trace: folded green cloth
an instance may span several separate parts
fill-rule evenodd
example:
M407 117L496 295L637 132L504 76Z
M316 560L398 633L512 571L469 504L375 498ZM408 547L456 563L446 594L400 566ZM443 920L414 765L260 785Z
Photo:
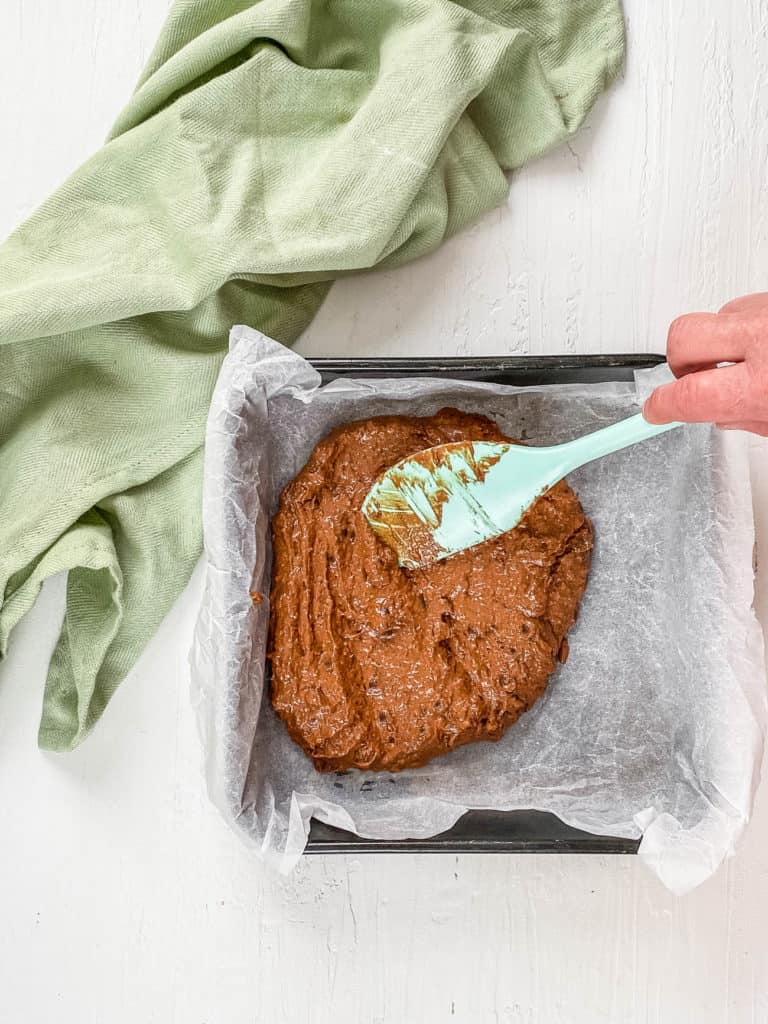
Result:
M176 0L139 85L108 140L0 249L0 658L15 624L31 606L45 577L69 569L66 618L50 667L39 737L42 747L67 750L82 740L187 581L201 550L202 445L208 404L232 323L246 323L287 344L296 339L319 307L333 278L373 267L394 267L420 256L506 197L505 173L569 136L621 64L624 31L618 0L220 0Z

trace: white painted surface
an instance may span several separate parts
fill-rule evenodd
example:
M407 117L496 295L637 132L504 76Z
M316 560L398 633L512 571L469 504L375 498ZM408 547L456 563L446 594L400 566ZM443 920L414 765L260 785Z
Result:
M0 683L0 1023L149 1024L344 1024L461 1022L515 1024L768 1023L768 797L764 791L738 856L700 890L682 900L671 897L632 858L432 857L307 859L286 882L268 877L219 820L202 792L196 734L188 700L186 654L200 588L199 572L86 745L70 756L43 755L34 745L46 664L62 609L62 581L55 581L16 634ZM630 48L626 77L600 104L575 142L516 177L509 206L413 269L338 284L301 347L306 353L488 353L663 349L666 324L675 313L714 306L741 292L768 287L768 5L762 0L680 0L673 4L628 0ZM0 11L0 233L5 234L99 143L141 68L164 14L164 0L5 0ZM760 480L762 507L768 507L768 479Z

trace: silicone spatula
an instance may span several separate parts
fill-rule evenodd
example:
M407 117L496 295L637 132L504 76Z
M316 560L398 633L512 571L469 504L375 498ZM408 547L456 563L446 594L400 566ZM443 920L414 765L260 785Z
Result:
M678 422L654 426L638 414L566 443L544 447L482 441L450 443L421 451L393 465L374 483L361 508L373 530L396 552L401 567L418 568L450 556L515 528L531 504L570 472L587 463L682 425Z

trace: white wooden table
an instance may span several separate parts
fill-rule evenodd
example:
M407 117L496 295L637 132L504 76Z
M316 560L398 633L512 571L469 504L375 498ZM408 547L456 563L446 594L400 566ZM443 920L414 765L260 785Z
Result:
M0 1022L114 1024L344 1024L462 1022L515 1024L768 1023L768 798L764 791L738 855L713 879L686 899L672 898L633 858L519 856L307 858L287 881L268 877L221 822L203 792L186 659L200 588L199 571L87 743L71 756L43 755L35 742L46 664L62 613L63 581L54 581L18 631L0 675ZM625 77L598 106L575 142L517 176L508 206L416 267L338 285L300 347L311 354L475 354L663 350L667 321L681 311L712 308L738 293L768 288L768 5L762 0L678 0L673 4L627 0L630 49ZM164 14L165 0L5 0L0 11L0 233L6 233L99 144L144 62ZM759 491L768 507L765 473Z

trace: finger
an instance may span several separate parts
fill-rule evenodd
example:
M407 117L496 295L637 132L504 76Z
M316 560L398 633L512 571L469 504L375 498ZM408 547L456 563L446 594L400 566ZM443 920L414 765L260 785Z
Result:
M661 424L674 421L693 422L740 422L760 419L765 413L765 397L758 394L745 363L691 373L673 382L659 387L653 392L644 405L643 414L649 422Z
M667 360L675 376L680 377L686 374L715 366L721 362L738 362L745 357L749 336L738 315L733 316L704 313L694 313L677 318L670 326L667 344Z
M727 430L736 430L748 432L761 436L768 437L768 422L752 421L741 421L730 423L718 423L717 425L720 429Z
M720 309L720 314L729 314L751 312L758 309L763 310L768 309L768 293L753 293L748 295L737 298L729 302Z

